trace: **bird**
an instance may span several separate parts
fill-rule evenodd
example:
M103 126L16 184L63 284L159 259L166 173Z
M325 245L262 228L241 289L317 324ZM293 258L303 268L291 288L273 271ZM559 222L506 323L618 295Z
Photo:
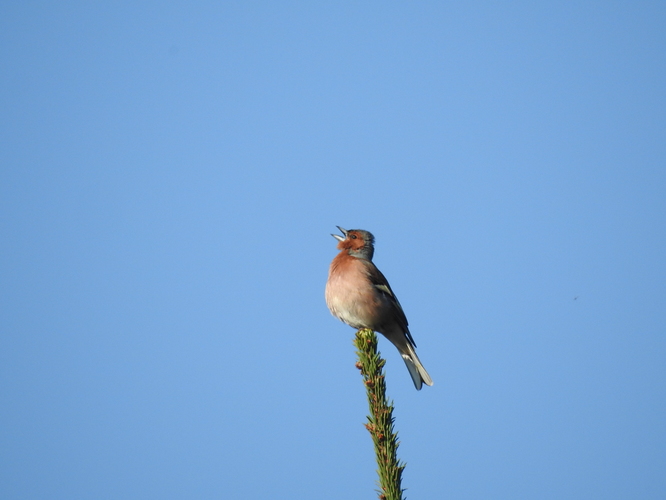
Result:
M338 242L337 247L340 251L331 263L325 290L326 303L332 315L355 329L367 328L384 335L398 350L405 363L417 390L421 390L423 384L432 386L433 382L415 352L416 345L409 330L406 316L398 300L385 277L372 261L374 253L374 236L369 231L358 229L346 230L336 225L343 235L331 234Z

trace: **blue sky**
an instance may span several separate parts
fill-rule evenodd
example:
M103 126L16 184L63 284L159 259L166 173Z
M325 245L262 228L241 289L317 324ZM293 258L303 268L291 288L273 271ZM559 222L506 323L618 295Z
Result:
M666 9L661 2L301 2L121 3L23 2L0 6L0 317L0 493L11 499L373 498L376 478L371 440L363 426L367 407L351 344L354 331L328 314L323 295L328 266L335 253L334 226L371 230L376 237L375 261L390 281L408 316L420 357L436 384L417 393L396 350L383 339L389 395L394 399L408 498L659 499L666 494Z

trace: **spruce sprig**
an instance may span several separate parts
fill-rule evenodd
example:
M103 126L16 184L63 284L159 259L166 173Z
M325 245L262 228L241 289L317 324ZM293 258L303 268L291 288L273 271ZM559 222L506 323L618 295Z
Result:
M354 344L357 349L358 361L355 366L361 371L366 388L370 412L365 426L372 436L378 467L379 485L378 496L380 500L403 500L403 490L401 486L402 476L405 464L397 459L397 450L399 445L397 433L394 429L393 404L386 398L386 385L383 370L385 363L377 349L378 340L376 334L370 329L361 329L356 333Z

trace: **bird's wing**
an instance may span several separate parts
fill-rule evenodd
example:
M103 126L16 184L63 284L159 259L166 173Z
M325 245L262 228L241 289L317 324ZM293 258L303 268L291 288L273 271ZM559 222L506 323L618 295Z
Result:
M385 277L381 272L372 262L368 261L367 270L368 268L368 275L373 286L384 296L388 298L392 305L392 311L396 320L400 325L403 331L412 345L416 348L416 345L409 331L407 318L398 300Z

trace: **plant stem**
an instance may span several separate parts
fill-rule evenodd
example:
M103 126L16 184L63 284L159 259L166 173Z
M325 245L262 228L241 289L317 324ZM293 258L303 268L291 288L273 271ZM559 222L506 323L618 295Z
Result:
M380 500L403 500L403 491L401 487L402 475L405 465L398 460L397 455L398 442L397 433L394 429L393 405L391 401L387 400L385 378L383 371L385 361L377 350L377 335L370 329L360 329L356 334L354 342L359 360L355 366L360 369L367 392L370 412L365 425L372 437L376 454L380 489L378 492Z

